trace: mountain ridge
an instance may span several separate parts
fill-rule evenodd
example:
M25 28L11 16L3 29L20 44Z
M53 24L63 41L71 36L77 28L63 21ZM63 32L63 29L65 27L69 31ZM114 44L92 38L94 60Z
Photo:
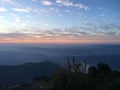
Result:
M49 61L44 61L46 62L34 63L30 63L32 62L18 65L1 65L0 68L0 84L3 85L7 85L5 84L9 85L10 83L10 85L15 84L22 82L24 82L31 79L35 77L46 76L46 75L49 76L53 74L57 71L62 69L61 67L54 63Z

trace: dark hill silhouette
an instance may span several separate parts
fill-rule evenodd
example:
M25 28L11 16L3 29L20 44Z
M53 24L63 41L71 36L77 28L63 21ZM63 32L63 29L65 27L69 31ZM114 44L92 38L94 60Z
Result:
M46 61L47 62L33 63L27 63L19 65L1 65L0 68L0 84L3 85L11 85L16 84L18 83L27 81L32 79L33 77L46 76L46 75L49 76L56 72L58 70L63 69L56 64L55 63Z
M75 72L72 71L74 70L68 69L67 68L60 72L56 73L50 77L46 76L41 77L37 77L33 78L31 82L20 83L12 86L2 86L1 85L0 90L120 90L120 72L116 70L112 70L110 66L107 64L101 62L101 63L98 64L94 66L94 65L89 67L88 69L88 73L79 71ZM74 62L77 60L73 59L75 61L73 62L75 65L79 65L75 63ZM27 63L28 66L32 64L31 63ZM69 66L67 67L69 68Z

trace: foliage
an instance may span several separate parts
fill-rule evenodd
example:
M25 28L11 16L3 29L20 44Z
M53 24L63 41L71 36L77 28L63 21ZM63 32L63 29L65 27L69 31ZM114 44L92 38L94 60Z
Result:
M93 66L89 67L88 72L89 73L78 73L77 71L77 73L66 71L59 73L54 76L53 75L52 82L52 90L120 90L120 72L116 70L117 71L112 71L112 70L109 66L109 65L103 63L99 63L97 66Z
M97 66L97 68L100 74L105 75L109 74L111 70L109 66L107 65L109 64L99 63Z
M99 63L97 66L93 66L89 67L88 72L89 73L74 72L68 71L70 70L65 70L55 74L51 77L43 76L45 77L39 77L41 78L37 77L33 78L33 81L30 83L24 83L20 85L17 87L9 89L10 88L1 89L4 90L120 90L120 71L114 70L115 71L111 70L111 69L108 65L103 63ZM45 87L40 87L40 86L44 86Z

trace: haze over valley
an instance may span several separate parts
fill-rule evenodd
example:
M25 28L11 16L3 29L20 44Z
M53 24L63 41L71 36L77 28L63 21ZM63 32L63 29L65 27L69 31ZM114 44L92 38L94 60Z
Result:
M115 68L120 68L119 65L120 67L120 45L108 44L92 44L88 45L82 44L70 44L72 45L64 44L32 44L26 45L28 44L19 44L21 45L15 44L1 44L0 47L0 65L10 65L23 64L29 62L36 62L51 61L56 63L62 66L66 64L66 59L75 56L75 57L77 60L78 61L82 60L86 60L87 62L88 63L92 65L92 64L96 64L100 62L104 62L109 64Z

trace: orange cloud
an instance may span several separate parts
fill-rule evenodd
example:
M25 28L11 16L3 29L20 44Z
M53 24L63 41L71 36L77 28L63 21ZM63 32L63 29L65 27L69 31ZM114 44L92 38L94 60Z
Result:
M49 43L47 44L52 43L65 44L93 44L106 43L120 43L120 41L118 40L86 40L88 39L84 40L79 40L81 39L77 40L73 39L74 40L70 39L72 40L68 39L30 39L32 38L28 39L19 39L7 38L3 38L5 39L0 39L0 43L47 43L45 44Z

